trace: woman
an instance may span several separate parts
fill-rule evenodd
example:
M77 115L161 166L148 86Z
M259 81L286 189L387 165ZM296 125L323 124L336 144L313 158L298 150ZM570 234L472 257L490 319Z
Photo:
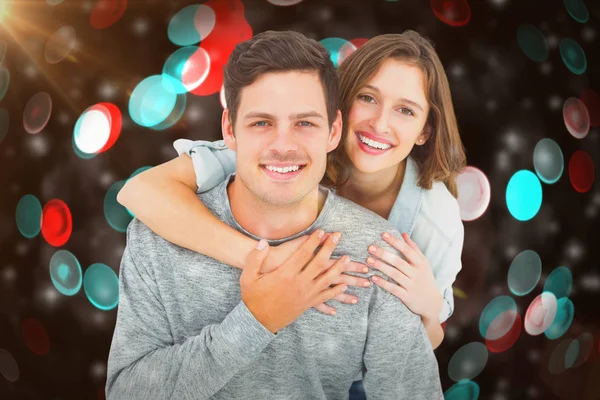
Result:
M389 276L394 282L373 278L373 282L397 296L415 313L421 316L433 347L438 347L443 338L442 324L453 312L452 284L461 267L463 228L458 209L455 178L465 165L465 155L459 135L448 83L443 67L431 44L416 32L408 31L404 33L376 36L346 58L339 68L341 108L345 128L339 147L329 154L324 184L334 187L339 194L390 220L403 233L400 239L384 234L384 239L403 255L404 259L371 245L369 251L376 257L366 260L367 265ZM181 157L144 172L131 179L119 193L118 200L154 231L173 243L207 255L242 269L246 257L256 245L255 241L221 222L207 210L194 193L208 190L224 180L235 168L234 154L221 142L178 140L174 143ZM272 249L268 263L274 269L303 242L300 238ZM368 286L369 281L356 275L346 275L343 280L349 285ZM322 303L316 308L332 315L336 310ZM351 303L357 299L343 293L337 300ZM364 265L355 264L350 271L363 272Z

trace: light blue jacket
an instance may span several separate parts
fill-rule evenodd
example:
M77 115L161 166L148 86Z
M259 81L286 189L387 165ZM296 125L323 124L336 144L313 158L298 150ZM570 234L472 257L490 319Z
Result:
M436 280L444 299L444 303L440 315L440 322L447 320L454 311L454 302L452 286L461 267L461 257L464 235L464 229L460 216L458 203L442 182L434 182L430 191L418 186L418 167L413 159L409 157L407 163L403 184L389 216L389 221L401 232L406 232L419 247L430 263ZM173 144L179 155L186 153L191 157L196 175L196 179L199 193L209 190L221 183L229 175L235 171L235 153L227 148L223 140L213 142L178 139Z

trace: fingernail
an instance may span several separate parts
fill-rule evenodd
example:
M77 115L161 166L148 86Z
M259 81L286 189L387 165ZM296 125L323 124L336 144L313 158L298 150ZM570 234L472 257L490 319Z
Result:
M319 239L321 239L324 235L324 231L320 229L319 229L317 234Z
M340 239L341 235L340 233L335 233L332 237L332 241L334 244L338 244Z
M371 265L374 265L375 261L372 257L368 257L367 259L367 263Z
M260 251L264 250L267 246L268 244L266 240L262 239L257 243L256 249L260 250Z
M351 302L353 303L351 304L355 304L359 301L357 299L353 299Z
M363 283L364 288L365 287L369 287L370 285L370 283L371 282L367 281Z
M389 233L385 232L384 234L383 232L383 236L385 239L389 239L390 237Z
M375 283L376 282L379 280L379 277L377 276L373 276L372 279Z
M368 250L370 251L368 252L375 253L377 249L377 247L372 245L371 245Z
M363 273L368 273L369 272L369 268L365 267L363 270Z
M330 315L335 316L336 315L336 311L334 310L330 312Z

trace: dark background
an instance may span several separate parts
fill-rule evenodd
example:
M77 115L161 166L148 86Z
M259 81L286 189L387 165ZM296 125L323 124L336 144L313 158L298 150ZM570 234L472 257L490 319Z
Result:
M579 193L571 186L566 165L574 151L584 149L599 166L598 127L593 127L587 137L579 141L567 133L561 107L568 97L579 97L587 87L600 92L599 2L586 0L591 19L583 25L569 16L562 1L498 0L469 0L472 18L464 27L450 27L436 18L427 0L306 0L292 7L277 7L264 0L245 0L245 15L254 32L294 29L318 40L328 37L357 38L414 29L432 39L447 71L469 164L482 170L490 180L492 197L486 213L476 221L466 222L463 268L454 287L459 288L454 315L447 323L445 342L436 350L444 391L454 383L448 376L448 361L461 346L482 339L477 328L481 311L492 298L502 294L511 295L507 285L507 271L514 256L525 249L535 250L544 262L540 285L526 297L514 297L522 317L531 301L542 291L545 275L561 264L572 270L575 316L572 326L562 338L555 340L522 332L515 345L503 353L490 353L485 369L476 379L483 399L600 399L599 310L600 286L598 218L600 191L595 183L588 193ZM58 197L68 205L74 218L71 239L62 247L76 255L84 271L92 263L104 263L118 272L126 235L111 228L103 216L103 200L108 188L140 167L160 164L176 156L171 144L177 138L214 140L220 138L221 107L218 94L200 98L189 93L187 110L179 123L166 131L153 131L132 123L126 110L130 93L142 78L159 73L167 57L178 48L167 39L169 18L192 1L130 1L122 18L108 29L96 30L90 24L90 11L96 1L67 0L56 7L44 1L18 0L13 3L13 16L0 24L0 33L9 46L3 66L11 72L10 87L0 106L10 113L8 136L0 144L0 348L10 352L19 366L19 379L13 383L0 376L0 399L103 399L107 357L117 312L97 310L82 291L73 297L62 296L51 284L47 264L56 250L40 236L28 240L19 233L15 221L15 205L24 194L34 194L43 203ZM521 169L533 170L533 148L545 136L559 143L565 158L565 173L555 185L543 185L544 199L540 212L531 221L519 222L509 214L505 200L506 185L512 174ZM87 107L102 101L114 102L123 113L123 132L112 149L86 161L75 155L71 143L75 121ZM595 337L591 354L584 364L559 374L548 373L548 358L559 342L578 336L587 331ZM52 116L44 131L30 136L23 128L23 110L29 98L40 90L49 93L53 102ZM44 61L44 46L50 34L65 24L75 27L79 44L69 58L55 65ZM528 22L541 29L550 47L550 55L544 63L531 62L519 48L516 38L517 27ZM575 39L586 51L588 66L584 75L574 75L562 62L557 43L566 36ZM42 322L50 338L50 351L42 356L34 354L24 342L22 323L29 316Z

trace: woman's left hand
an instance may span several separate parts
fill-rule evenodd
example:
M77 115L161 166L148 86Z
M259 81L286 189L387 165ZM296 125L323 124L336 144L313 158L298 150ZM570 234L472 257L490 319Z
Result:
M419 315L425 319L433 321L438 319L443 303L443 299L434 277L430 263L420 250L414 241L412 241L406 233L402 233L402 238L398 238L388 233L382 235L384 240L397 250L404 256L405 260L398 256L375 245L369 246L369 253L376 257L367 258L367 264L391 278L391 282L376 276L371 277L374 283L401 299L412 312Z

